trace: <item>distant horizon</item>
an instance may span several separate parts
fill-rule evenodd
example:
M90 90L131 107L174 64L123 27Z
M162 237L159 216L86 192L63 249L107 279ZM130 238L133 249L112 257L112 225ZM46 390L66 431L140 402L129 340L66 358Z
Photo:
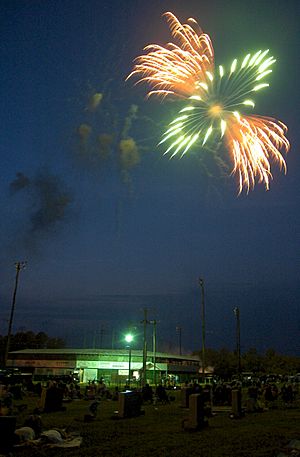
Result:
M152 294L101 294L86 298L78 297L45 301L36 299L29 302L25 298L17 300L13 328L13 333L20 331L43 331L50 336L63 338L67 347L93 348L103 343L108 348L118 344L122 345L122 336L129 328L136 327L137 339L135 343L142 347L143 319L143 309L148 308L148 320L157 319L157 335L158 347L165 351L179 352L179 337L176 327L181 327L182 352L191 353L201 349L201 298L199 289L195 288L188 293ZM299 355L299 342L280 337L281 312L274 313L274 304L270 299L271 291L264 290L264 296L257 299L259 288L249 289L243 303L239 304L241 324L241 351L245 352L254 346L260 354L271 348L280 353ZM226 296L223 288L211 290L211 284L206 284L206 347L219 350L223 347L234 352L236 343L236 323L231 299L236 306L244 292L236 291L228 291ZM289 308L291 331L300 323L293 320L293 306ZM293 295L294 312L297 311L298 298L290 288L289 296ZM151 347L152 326L148 323L147 328L148 343ZM285 294L282 290L277 296L276 303L285 300ZM6 330L2 317L1 334L6 335ZM4 317L3 297L1 301L0 315ZM219 302L220 297L227 305L222 307ZM248 304L252 303L253 309L249 313ZM257 321L257 313L261 314ZM259 305L263 302L264 306Z

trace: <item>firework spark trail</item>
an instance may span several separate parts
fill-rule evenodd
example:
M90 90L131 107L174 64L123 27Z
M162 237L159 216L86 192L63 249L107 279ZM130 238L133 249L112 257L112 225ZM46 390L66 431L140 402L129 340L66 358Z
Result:
M246 116L236 119L236 123L232 123L231 131L228 127L225 135L228 146L232 153L234 162L233 173L237 173L239 182L238 186L240 194L244 187L248 191L255 186L255 178L260 182L264 183L267 190L269 189L269 182L272 178L270 162L270 159L279 164L279 168L286 172L286 165L284 160L278 149L282 148L288 151L289 145L288 141L285 137L285 132L287 128L284 124L274 119L261 116Z
M148 97L154 94L164 96L171 95L180 96L185 98L194 93L201 74L203 78L206 78L205 71L213 71L213 48L209 36L200 31L200 35L191 25L187 24L182 25L174 15L168 12L164 14L169 24L172 35L180 44L169 43L166 48L158 45L149 45L144 48L148 53L135 59L135 67L127 79L135 75L140 75L141 77L138 82L147 82L154 89L148 92ZM189 19L190 22L198 27L198 25L193 19Z
M151 88L147 96L156 95L164 98L171 96L185 100L189 103L179 111L179 116L170 123L159 144L171 141L164 154L170 154L171 158L178 154L182 157L195 145L211 148L218 140L223 139L229 151L230 158L233 163L232 174L237 174L239 194L244 188L247 192L254 187L256 182L263 183L268 191L272 177L270 161L274 161L286 173L286 164L279 150L289 151L289 143L285 135L287 128L282 122L272 118L256 115L240 114L239 110L255 108L254 99L247 97L270 85L264 80L272 71L270 67L276 62L273 56L268 56L269 50L260 50L253 54L247 54L243 60L234 59L229 69L220 65L216 70L214 64L214 50L209 36L203 32L195 20L191 18L183 25L171 12L163 14L167 19L172 36L177 43L168 43L166 47L151 44L145 47L146 54L136 58L133 70L127 78L138 77L137 83L147 82Z

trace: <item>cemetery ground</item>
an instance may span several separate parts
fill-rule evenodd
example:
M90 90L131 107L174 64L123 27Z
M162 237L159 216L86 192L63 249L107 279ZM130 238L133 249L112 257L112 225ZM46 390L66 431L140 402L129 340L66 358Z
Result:
M282 449L293 439L300 439L300 402L295 403L292 407L286 408L283 404L279 404L277 408L258 413L250 413L239 419L230 419L228 410L219 411L214 416L209 418L209 426L199 431L183 431L182 422L189 414L189 410L180 407L180 390L174 401L169 404L143 405L145 414L138 417L122 419L113 419L114 412L118 407L118 402L114 401L102 400L99 405L97 417L91 422L84 422L84 417L91 402L83 399L75 400L66 404L66 410L52 413L42 413L42 419L43 429L66 429L80 434L83 438L81 448L63 449L32 446L14 449L13 457L59 457L63 456L82 457L108 456L129 457L193 457L270 457L277 456ZM33 412L37 404L37 397L24 397L22 401L15 402L15 406L26 403L28 409L18 414L17 426L22 426L26 417Z

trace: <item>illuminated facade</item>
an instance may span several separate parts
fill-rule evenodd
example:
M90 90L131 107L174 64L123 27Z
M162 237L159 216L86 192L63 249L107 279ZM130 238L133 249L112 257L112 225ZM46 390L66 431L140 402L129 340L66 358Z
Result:
M77 373L81 382L85 382L102 379L109 384L122 384L128 379L129 359L129 353L127 349L27 349L9 353L8 366L13 367L32 372L36 379L49 376L56 376L67 375ZM155 353L155 365L154 362L154 354L148 351L146 361L146 380L152 383L156 376L157 382L168 379L180 382L198 377L201 363L197 356L189 356L160 353ZM130 363L131 369L131 377L138 382L143 366L143 352L138 350L132 350Z

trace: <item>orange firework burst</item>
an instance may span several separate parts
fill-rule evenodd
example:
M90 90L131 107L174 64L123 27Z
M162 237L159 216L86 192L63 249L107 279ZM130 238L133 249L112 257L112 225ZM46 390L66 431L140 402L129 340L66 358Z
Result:
M171 12L163 14L167 19L175 43L169 43L164 47L157 45L150 45L145 47L146 54L137 57L133 70L127 78L138 76L137 83L146 82L151 86L147 96L154 95L184 99L189 103L180 110L178 117L171 122L160 143L168 142L169 145L165 153L173 157L178 154L182 157L195 145L206 146L223 138L229 150L233 166L232 172L238 176L239 193L245 188L247 192L254 187L256 182L263 182L267 191L272 177L270 161L278 163L280 168L286 171L286 165L280 150L289 151L289 143L285 135L287 128L283 123L275 119L267 117L241 114L239 109L254 108L254 101L248 98L250 94L270 85L262 80L273 71L269 68L276 60L268 54L268 50L248 54L239 62L235 58L227 71L222 65L216 70L214 64L214 52L210 37L202 31L196 21L191 18L183 25Z
M180 96L185 98L194 94L200 78L202 80L206 78L206 71L213 71L214 57L212 44L209 36L203 33L196 21L192 18L188 19L188 24L181 24L178 20L172 13L169 12L164 14L168 22L172 36L178 41L179 45L170 42L166 47L152 44L145 47L144 49L148 53L137 58L135 66L127 79L134 75L138 75L142 78L137 82L148 82L153 89L148 94L149 97L154 94L164 96L171 95Z

